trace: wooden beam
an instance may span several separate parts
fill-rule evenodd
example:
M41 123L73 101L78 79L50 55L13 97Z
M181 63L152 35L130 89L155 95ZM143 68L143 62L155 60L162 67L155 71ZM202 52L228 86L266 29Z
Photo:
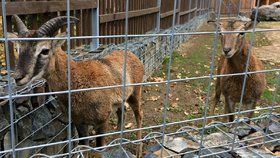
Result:
M172 11L169 11L161 14L161 18L163 18L173 15L173 11L174 13L173 9ZM177 10L174 12L178 13L179 11L179 9L175 9Z
M269 0L266 0L266 5L269 5Z
M194 8L193 9L182 12L179 13L180 16L182 16L189 13L196 11L197 8L196 7Z
M125 12L120 12L118 13L108 14L100 15L100 23L104 23L117 20L121 20L125 19ZM154 7L152 8L145 9L139 10L130 11L129 10L128 15L129 18L142 16L144 15L151 14L159 12L160 8L158 7Z
M17 15L30 14L45 13L49 12L66 11L67 5L66 1L27 1L23 2L6 2L6 14L8 15L19 14ZM87 9L96 8L97 6L97 1L95 0L71 0L70 3L70 10L74 10ZM2 5L0 5L0 15L2 15Z

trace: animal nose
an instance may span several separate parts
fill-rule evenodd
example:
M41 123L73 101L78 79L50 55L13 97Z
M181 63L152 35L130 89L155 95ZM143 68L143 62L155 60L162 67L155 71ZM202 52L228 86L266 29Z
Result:
M231 48L223 48L223 52L227 55L231 50Z

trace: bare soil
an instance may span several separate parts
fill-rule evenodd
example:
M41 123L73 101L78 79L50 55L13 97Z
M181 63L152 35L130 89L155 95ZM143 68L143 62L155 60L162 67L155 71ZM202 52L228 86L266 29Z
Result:
M266 37L271 41L271 45L264 46L255 48L257 55L260 59L266 62L270 62L279 64L280 62L280 31L273 31L265 33L265 37ZM258 26L261 28L279 29L280 29L280 23L273 22L275 23L269 22L265 22L267 23L262 23Z
M142 104L144 112L143 127L150 127L159 125L165 122L168 123L182 121L186 122L167 126L163 129L168 133L176 131L185 126L193 126L198 127L203 124L202 120L197 120L189 122L187 121L203 117L208 90L211 90L208 95L212 97L214 93L214 81L210 81L209 79L196 79L187 81L170 83L169 95L166 97L167 89L166 84L156 84L145 86L143 87ZM204 76L210 74L211 70L210 66L211 62L211 56L214 50L214 35L196 35L191 37L189 41L181 45L179 49L175 50L172 57L172 63L170 69L170 79L180 79ZM268 32L266 33L257 33L255 37L255 49L259 58L264 61L265 69L280 68L280 32ZM257 107L264 107L270 105L274 102L273 98L277 79L277 73L267 74L268 87ZM167 70L170 58L166 58L162 66L157 69L153 75L146 82L163 81L167 79ZM127 128L135 128L136 125L134 119L131 109L128 108L127 112L126 123L129 127ZM280 28L280 23L269 23L267 22L259 24L261 28ZM144 136L151 132L162 131L162 127L143 130L143 136ZM205 23L198 31L206 31L213 30L213 27ZM136 133L130 133L124 136L131 140L136 138ZM280 90L278 90L276 97L276 102L278 106L280 102ZM223 110L222 106L216 108L217 114L222 114ZM116 126L117 121L115 116L111 121L112 126ZM220 52L220 44L218 40L217 50ZM135 148L129 146L129 151L133 151ZM215 57L215 62L216 64L219 53ZM164 107L165 103L167 105L166 114ZM256 112L257 115L266 111ZM218 118L214 121L219 121L222 119ZM212 73L216 74L216 70ZM209 82L211 86L209 88Z

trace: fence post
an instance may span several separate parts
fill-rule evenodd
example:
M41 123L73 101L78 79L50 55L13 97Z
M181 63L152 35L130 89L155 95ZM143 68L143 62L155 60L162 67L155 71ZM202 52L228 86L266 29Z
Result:
M200 13L197 12L199 12L198 7L198 1L200 0L196 0L195 8L196 6L195 16L194 17L198 16L196 15Z
M203 9L203 14L207 13L206 12L206 0L203 0L203 7L202 5Z
M242 2L243 1L239 0L238 7L238 11L237 16L240 16L240 13Z
M97 8L93 8L91 9L92 23L92 36L99 36L99 0L95 0L97 1ZM92 38L91 49L92 50L96 50L99 46L99 38Z
M192 2L191 4L192 0L189 0L189 11L192 9ZM189 12L188 14L188 23L190 21L192 12Z
M215 8L215 14L217 17L219 5L219 1L216 1Z
M198 15L201 15L201 6L202 0L199 0L199 10Z
M177 4L179 12L178 11L178 15L177 22L175 23L180 24L180 20L181 6L181 0L178 0Z
M157 0L157 6L159 9L157 16L156 27L156 31L159 32L160 30L160 25L161 21L160 23L161 19L161 0Z
M207 12L209 16L209 13L213 11L212 8L213 10L212 5L212 0L207 0L208 9Z

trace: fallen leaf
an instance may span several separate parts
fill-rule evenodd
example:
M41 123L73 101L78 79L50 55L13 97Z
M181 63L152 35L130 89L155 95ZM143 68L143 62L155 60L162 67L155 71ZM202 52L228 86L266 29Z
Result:
M176 75L177 79L181 79L182 75L183 74L179 73Z
M206 68L210 68L210 66L206 65L203 66Z
M160 82L164 81L164 78L158 77L153 77L152 80L156 82Z
M171 107L176 108L178 107L178 103L173 103L172 102Z
M129 123L124 127L127 129L132 127L133 125L133 123Z
M0 73L2 75L6 75L7 74L7 70L1 70Z
M199 109L198 106L200 105L196 104L195 103L194 109L192 113L194 114L198 114L199 113Z
M189 114L189 113L185 111L184 112L184 113L187 117Z
M278 151L273 154L276 156L280 156L280 151Z
M130 110L130 107L128 103L126 101L124 104L126 110Z
M174 99L177 101L179 101L179 98Z
M273 66L275 65L275 63L271 62L268 63Z
M203 103L205 103L204 98L203 100L202 96L199 96L198 99Z
M171 99L173 95L172 95L170 92L168 96L169 98L170 99Z
M161 97L159 96L153 96L147 99L149 101L156 101Z
M156 113L157 112L159 112L163 111L164 107L160 107L162 108L155 108Z
M255 110L256 108L255 113L259 113L260 112L259 108L260 109L262 108L260 106L256 106Z
M270 87L272 88L268 87L268 91L274 92L276 89L275 87Z

